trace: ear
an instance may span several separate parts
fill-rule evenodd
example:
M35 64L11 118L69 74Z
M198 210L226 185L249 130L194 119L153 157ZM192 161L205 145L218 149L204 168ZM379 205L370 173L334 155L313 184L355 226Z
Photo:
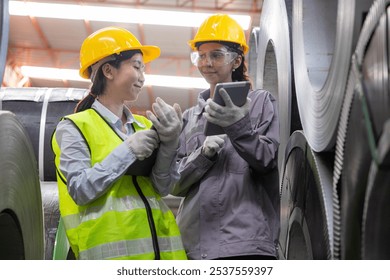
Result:
M108 63L104 63L106 64L102 65L102 71L104 76L108 79L113 79L113 77L112 66Z
M239 55L235 58L233 65L233 69L235 69L239 67L241 65L242 61L242 57L243 56Z

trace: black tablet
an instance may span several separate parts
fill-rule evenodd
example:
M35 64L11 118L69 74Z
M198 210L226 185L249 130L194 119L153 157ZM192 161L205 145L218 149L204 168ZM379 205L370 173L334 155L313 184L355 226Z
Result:
M149 176L154 165L157 156L158 148L153 151L153 152L150 157L143 159L145 160L140 160L136 159L129 167L126 172L126 175L139 176Z
M215 88L215 91L213 101L225 107L225 103L219 93L219 88L224 88L229 95L233 103L237 106L242 106L245 104L250 87L250 81L244 81L240 82L218 83ZM225 134L223 128L215 124L208 122L207 121L204 129L204 133L206 136L222 134Z

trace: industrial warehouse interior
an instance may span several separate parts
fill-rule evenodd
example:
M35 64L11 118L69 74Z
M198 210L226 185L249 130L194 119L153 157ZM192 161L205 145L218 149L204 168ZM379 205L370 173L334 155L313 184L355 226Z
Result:
M211 14L227 14L236 20L244 31L249 51L245 55L245 61L253 88L267 90L275 97L279 116L279 147L276 166L279 174L277 210L280 221L277 247L277 260L390 260L390 226L387 220L390 215L390 93L389 87L390 39L390 0L104 0L5 0L0 3L0 79L2 83L0 93L0 260L73 260L72 253L60 215L56 171L51 143L52 134L61 118L72 113L77 103L88 94L91 80L79 77L80 47L87 36L104 27L115 26L127 29L137 37L142 45L154 45L161 49L160 57L145 66L145 84L137 100L130 104L131 113L144 116L159 96L168 104L179 104L183 112L197 104L198 93L210 87L190 59L192 50L188 43L195 35L201 23ZM162 198L175 215L180 207L181 198L170 194Z

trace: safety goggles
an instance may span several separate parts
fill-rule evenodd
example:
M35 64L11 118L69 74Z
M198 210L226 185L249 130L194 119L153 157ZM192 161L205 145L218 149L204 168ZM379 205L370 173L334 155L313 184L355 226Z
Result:
M214 51L206 52L207 53L196 51L191 53L191 62L196 66L200 66L205 64L206 63L211 64L214 66L219 66L226 65L232 62L238 55L236 52L231 52L224 50L212 50Z

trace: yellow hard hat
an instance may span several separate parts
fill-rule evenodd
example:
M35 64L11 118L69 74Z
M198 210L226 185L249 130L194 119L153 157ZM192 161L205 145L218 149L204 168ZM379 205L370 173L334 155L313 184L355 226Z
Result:
M240 45L243 49L244 55L249 49L246 40L244 31L240 25L231 17L225 14L214 14L206 19L201 25L198 30L193 40L188 41L188 43L193 50L196 50L196 43L200 42L213 41L221 41L232 42Z
M100 60L111 55L120 53L129 50L138 50L142 51L144 63L150 62L160 56L160 48L156 46L143 46L131 32L123 28L117 27L106 27L95 32L86 38L83 43L80 50L80 68L79 73L82 78L90 78L89 75L88 68Z

